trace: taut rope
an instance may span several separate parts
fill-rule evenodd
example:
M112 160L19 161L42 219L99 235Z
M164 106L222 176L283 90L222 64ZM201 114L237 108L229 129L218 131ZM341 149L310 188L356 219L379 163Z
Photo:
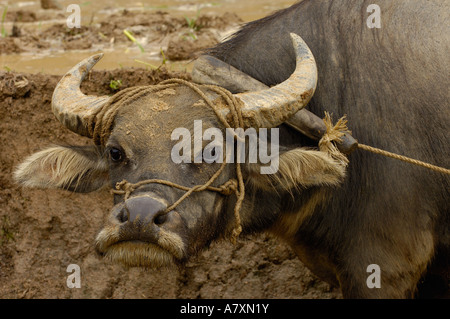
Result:
M386 151L381 149L370 146L364 144L358 143L358 148L359 148L363 150L389 157L406 162L412 164L419 166L421 166L440 173L446 174L450 174L450 169L448 169L434 165L421 161L404 156Z
M337 123L333 126L329 113L325 111L325 115L324 122L327 129L321 140L319 142L319 147L323 150L322 144L326 145L326 148L332 147L331 155L334 157L338 156L338 158L342 160L346 160L345 155L339 152L334 144L330 143L330 139L338 142L342 141L339 139L346 133L350 133L347 128L347 121L345 118L345 116L339 119ZM357 143L358 148L366 151L403 161L408 163L427 168L436 172L446 174L450 174L450 169L448 169L434 165L421 161L387 151L367 145L361 143Z

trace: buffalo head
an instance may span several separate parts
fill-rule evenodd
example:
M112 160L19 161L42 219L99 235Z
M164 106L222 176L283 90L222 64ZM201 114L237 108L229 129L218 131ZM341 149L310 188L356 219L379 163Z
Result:
M58 120L69 129L81 135L94 138L96 145L79 147L73 146L54 146L31 155L15 171L15 179L26 187L61 188L76 192L92 192L106 185L112 187L124 180L132 184L151 179L170 181L188 187L204 184L222 165L216 162L174 161L171 153L176 143L190 143L195 137L196 123L201 120L201 133L212 127L225 131L223 120L232 117L223 96L205 86L200 87L203 96L188 86L176 83L126 89L111 97L86 96L80 90L81 81L102 55L96 55L78 64L61 79L53 94L52 109ZM194 192L173 209L169 209L186 191L161 183L146 183L125 194L114 194L114 205L105 226L96 237L96 249L103 255L130 266L156 267L173 263L181 263L216 239L229 236L235 225L234 207L237 196L208 191ZM344 176L345 167L324 152L296 147L282 139L276 172L272 174L260 174L261 162L242 164L242 173L246 188L245 197L240 210L241 225L244 233L276 228L286 236L293 232L295 227L290 221L302 218L286 220L281 214L287 211L290 215L302 214L311 201L301 199L302 193L338 184ZM291 35L297 56L296 70L285 82L263 91L236 94L232 96L241 107L244 127L259 129L276 127L305 106L313 95L317 79L317 69L312 53L300 37ZM211 186L217 187L236 177L235 163L229 162ZM183 141L173 140L173 133L178 127L193 135ZM201 140L199 149L189 154L194 158L206 148ZM204 96L215 104L214 109L205 103Z

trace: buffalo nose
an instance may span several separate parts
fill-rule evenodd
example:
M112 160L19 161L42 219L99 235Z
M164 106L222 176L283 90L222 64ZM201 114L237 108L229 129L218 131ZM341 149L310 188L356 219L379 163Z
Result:
M165 221L167 213L165 213L166 205L158 200L153 198L149 196L140 196L138 197L134 197L126 200L122 208L117 216L118 220L122 223L130 222L131 223L138 223L144 225L153 224L157 225L161 225Z

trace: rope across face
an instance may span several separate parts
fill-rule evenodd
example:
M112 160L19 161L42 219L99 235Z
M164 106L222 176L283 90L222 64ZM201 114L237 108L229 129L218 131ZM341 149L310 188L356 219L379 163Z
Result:
M241 102L234 97L232 93L225 89L217 86L203 85L196 84L180 79L170 79L155 86L137 87L122 91L113 96L110 100L95 116L95 121L91 122L92 135L95 143L101 145L105 145L110 135L116 114L123 105L127 105L130 100L135 100L145 95L176 86L182 85L190 88L201 97L204 101L215 113L220 122L227 128L244 128L244 122L242 116ZM195 192L208 191L214 191L226 196L235 194L237 198L234 209L235 225L231 235L231 240L234 244L242 229L241 224L240 211L245 195L245 186L241 166L239 162L235 163L236 167L236 178L231 178L226 182L219 186L212 186L213 182L221 175L227 165L226 156L224 156L223 161L220 167L206 183L190 187L183 186L167 180L155 179L144 180L133 184L125 180L117 183L112 193L120 195L124 195L124 200L127 200L136 189L142 186L154 183L162 184L185 191L185 194L181 196L178 200L167 208L165 212L167 213L173 210L182 202ZM215 103L205 94L203 90L211 90L224 100L230 112L231 116L229 116L230 124L217 107ZM237 148L237 158L240 158L241 148ZM235 139L241 138L234 133Z

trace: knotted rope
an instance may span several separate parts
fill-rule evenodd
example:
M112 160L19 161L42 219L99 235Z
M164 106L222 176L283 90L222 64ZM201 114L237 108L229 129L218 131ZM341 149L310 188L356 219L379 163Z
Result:
M326 132L319 142L319 147L321 151L326 151L334 158L344 163L348 163L347 157L339 151L333 142L341 142L341 137L346 133L351 133L347 127L347 121L345 116L339 119L337 123L333 126L329 113L325 111L325 117L323 120L326 127ZM360 149L374 153L406 162L415 165L427 168L436 172L446 174L450 174L450 169L448 169L434 165L421 161L387 151L367 145L358 142L357 147Z
M327 112L325 112L325 117L323 120L326 127L326 131L320 140L318 144L320 150L328 153L331 157L339 162L344 166L347 166L349 162L346 156L336 147L335 143L338 143L342 141L342 137L346 133L351 134L347 127L347 121L345 116L339 119L337 123L333 125L330 114Z

